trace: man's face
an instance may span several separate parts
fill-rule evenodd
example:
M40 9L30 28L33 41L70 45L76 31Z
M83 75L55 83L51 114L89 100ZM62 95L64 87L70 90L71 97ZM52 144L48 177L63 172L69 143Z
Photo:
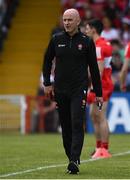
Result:
M78 20L74 15L74 14L67 13L63 15L63 21L64 27L66 32L70 33L74 31L76 31L74 30L78 27L79 23Z
M93 35L93 30L89 25L88 23L86 26L86 31L85 31L87 36L92 37Z

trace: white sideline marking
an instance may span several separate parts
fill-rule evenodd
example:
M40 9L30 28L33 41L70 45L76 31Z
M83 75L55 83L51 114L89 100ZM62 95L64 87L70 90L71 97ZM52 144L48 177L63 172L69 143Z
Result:
M23 174L27 173L41 170L46 169L55 168L60 167L67 166L67 164L58 164L60 165L56 164L58 165L51 165L39 167L35 168L22 171L12 173L6 174L1 174L0 177L1 178L12 176ZM128 152L116 153L118 154L113 154L112 157L115 156L113 157L118 156L122 156L128 154L130 154L130 151L126 151ZM81 163L86 163L99 160L103 159L104 158L100 158L98 159L94 159L82 160Z

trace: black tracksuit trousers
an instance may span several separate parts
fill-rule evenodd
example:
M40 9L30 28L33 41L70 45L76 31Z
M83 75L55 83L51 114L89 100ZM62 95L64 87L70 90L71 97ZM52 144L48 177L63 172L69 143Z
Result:
M64 93L55 93L55 97L58 107L59 117L62 129L63 144L65 149L66 154L68 157L70 161L76 161L80 159L80 156L83 144L84 138L84 131L83 124L85 115L86 99L86 91L84 94L83 90L80 94L76 95L78 93L76 93L71 96Z

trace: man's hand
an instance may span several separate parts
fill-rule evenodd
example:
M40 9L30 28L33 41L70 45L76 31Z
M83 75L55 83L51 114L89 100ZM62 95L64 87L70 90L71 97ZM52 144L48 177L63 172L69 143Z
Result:
M52 85L48 86L44 86L44 92L47 97L50 98L54 97L54 91Z
M101 97L96 97L96 103L98 107L99 111L101 111L103 104L103 98Z

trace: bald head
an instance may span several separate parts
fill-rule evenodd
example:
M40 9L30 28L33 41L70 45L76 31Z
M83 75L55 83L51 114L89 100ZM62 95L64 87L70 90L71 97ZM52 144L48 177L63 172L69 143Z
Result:
M63 17L63 21L64 27L66 31L67 32L71 35L72 34L73 35L77 30L80 23L80 17L79 12L75 9L71 8L73 9L69 9L64 12Z
M63 16L67 15L71 16L75 18L79 21L80 21L80 17L79 13L76 9L72 8L71 9L67 9L64 13Z

